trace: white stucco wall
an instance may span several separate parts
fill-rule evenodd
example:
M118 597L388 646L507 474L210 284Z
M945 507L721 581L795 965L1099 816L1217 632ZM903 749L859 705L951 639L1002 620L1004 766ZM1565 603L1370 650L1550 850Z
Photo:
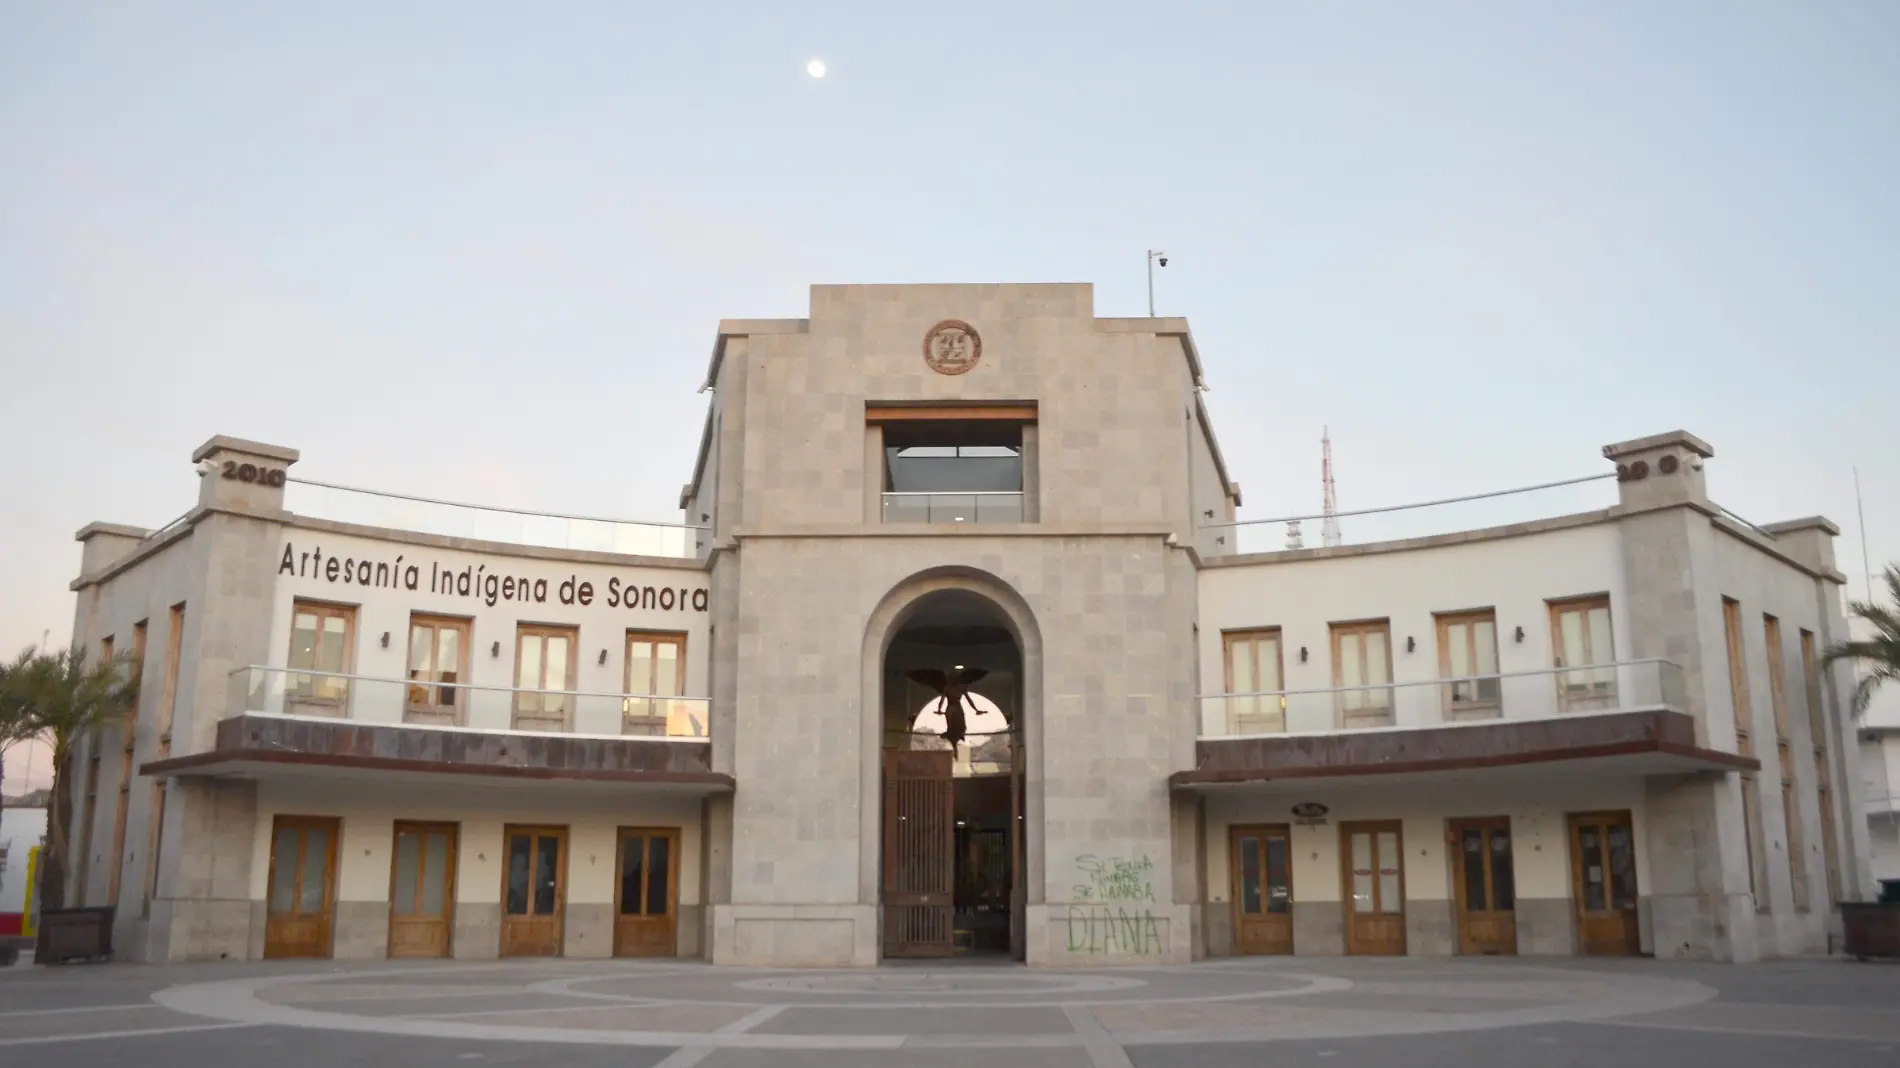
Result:
M1329 623L1389 618L1394 682L1440 678L1434 613L1495 609L1500 672L1539 671L1554 665L1548 601L1608 593L1611 602L1612 638L1620 658L1629 646L1621 606L1625 597L1618 527L1611 522L1548 532L1386 552L1350 548L1290 558L1285 553L1199 572L1199 645L1201 692L1211 695L1223 689L1223 631L1280 626L1286 687L1290 690L1324 689L1334 685ZM1508 679L1503 696L1506 717L1549 714L1554 704L1554 686L1541 679L1521 687ZM1397 690L1397 724L1439 724L1442 698L1438 686ZM1329 702L1295 702L1289 709L1288 731L1332 729ZM1325 721L1299 712L1324 707ZM1406 652L1406 639L1415 639L1415 650ZM1300 647L1308 649L1308 661L1300 662Z
M419 613L471 619L469 685L507 688L514 684L516 631L521 623L579 627L577 678L572 688L587 693L624 693L626 632L632 630L685 633L686 697L704 697L708 691L709 577L696 567L634 566L443 549L421 544L348 536L291 527L283 532L270 628L270 666L287 664L293 601L301 598L357 606L353 674L379 679L402 679L405 674L410 616ZM574 730L581 733L620 734L618 701L578 701ZM470 707L468 726L505 730L510 724L508 699L476 693ZM395 700L363 700L352 711L353 718L400 722L403 703ZM358 560L372 563L371 585L347 580ZM403 580L377 586L384 563ZM460 594L459 576L469 571L471 594ZM631 608L623 592L629 586L639 591ZM494 588L476 597L472 589L494 581ZM507 596L513 582L528 589ZM407 588L412 566L417 589ZM457 577L449 591L444 576Z

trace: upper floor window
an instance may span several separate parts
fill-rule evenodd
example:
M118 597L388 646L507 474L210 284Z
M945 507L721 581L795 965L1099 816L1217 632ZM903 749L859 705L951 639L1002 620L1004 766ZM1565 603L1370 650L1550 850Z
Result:
M405 715L406 722L442 725L460 725L465 721L467 694L457 685L468 678L467 660L469 653L470 621L465 619L437 617L418 614L412 616Z
M1558 673L1557 680L1560 708L1563 712L1612 708L1616 700L1616 679L1615 664L1609 598L1600 596L1550 603L1555 667L1586 670L1565 670Z
M1340 726L1347 729L1390 725L1393 721L1393 703L1389 624L1384 620L1331 624L1337 711Z
M684 652L685 634L629 631L627 637L625 692L628 696L623 701L623 734L664 736L673 733L691 736L704 736L704 730L669 731L669 717L690 715L685 703L667 699L684 696Z
M578 629L570 627L554 627L523 624L518 629L513 728L523 730L567 731L573 714L573 696L570 692L577 674Z
M339 717L347 713L348 679L340 677L349 674L352 666L356 607L298 600L294 605L286 684L286 712ZM304 674L300 672L319 672L324 674Z
M1441 677L1452 681L1445 689L1445 711L1450 719L1483 718L1499 715L1501 696L1494 610L1477 612L1450 613L1437 616L1438 643Z
M1015 523L1025 521L1025 427L1033 426L1034 408L1007 406L987 409L875 408L869 415L883 426L882 517L885 523Z
M1227 731L1236 736L1282 732L1286 729L1281 634L1278 628L1226 632L1223 636L1227 693L1245 695L1226 698Z

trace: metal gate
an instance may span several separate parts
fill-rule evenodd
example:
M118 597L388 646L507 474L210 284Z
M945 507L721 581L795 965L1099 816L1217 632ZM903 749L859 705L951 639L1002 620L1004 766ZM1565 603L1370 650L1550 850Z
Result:
M953 751L886 751L884 773L884 846L883 853L884 955L891 958L951 956L953 949L955 862Z

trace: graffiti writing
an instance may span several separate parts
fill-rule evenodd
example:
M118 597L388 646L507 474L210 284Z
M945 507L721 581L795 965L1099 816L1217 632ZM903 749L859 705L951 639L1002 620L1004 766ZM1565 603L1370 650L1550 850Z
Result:
M1113 953L1140 955L1165 952L1165 947L1153 912L1142 904L1157 901L1149 875L1153 868L1152 861L1144 855L1137 858L1105 857L1087 854L1076 857L1076 866L1086 880L1072 886L1072 896L1077 903L1067 909L1069 952L1096 954Z
M1151 860L1145 855L1133 860L1115 857L1102 858L1091 854L1077 856L1076 867L1087 876L1088 882L1075 885L1073 895L1077 901L1104 901L1127 900L1155 902L1155 895L1147 877L1153 866Z

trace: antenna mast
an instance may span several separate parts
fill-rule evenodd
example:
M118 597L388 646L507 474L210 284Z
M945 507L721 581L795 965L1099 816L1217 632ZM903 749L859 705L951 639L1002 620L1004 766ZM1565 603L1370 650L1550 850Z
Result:
M1343 539L1338 522L1335 486L1332 470L1331 448L1328 428L1322 427L1322 481L1323 487L1322 528L1322 545L1335 546L1342 544Z

